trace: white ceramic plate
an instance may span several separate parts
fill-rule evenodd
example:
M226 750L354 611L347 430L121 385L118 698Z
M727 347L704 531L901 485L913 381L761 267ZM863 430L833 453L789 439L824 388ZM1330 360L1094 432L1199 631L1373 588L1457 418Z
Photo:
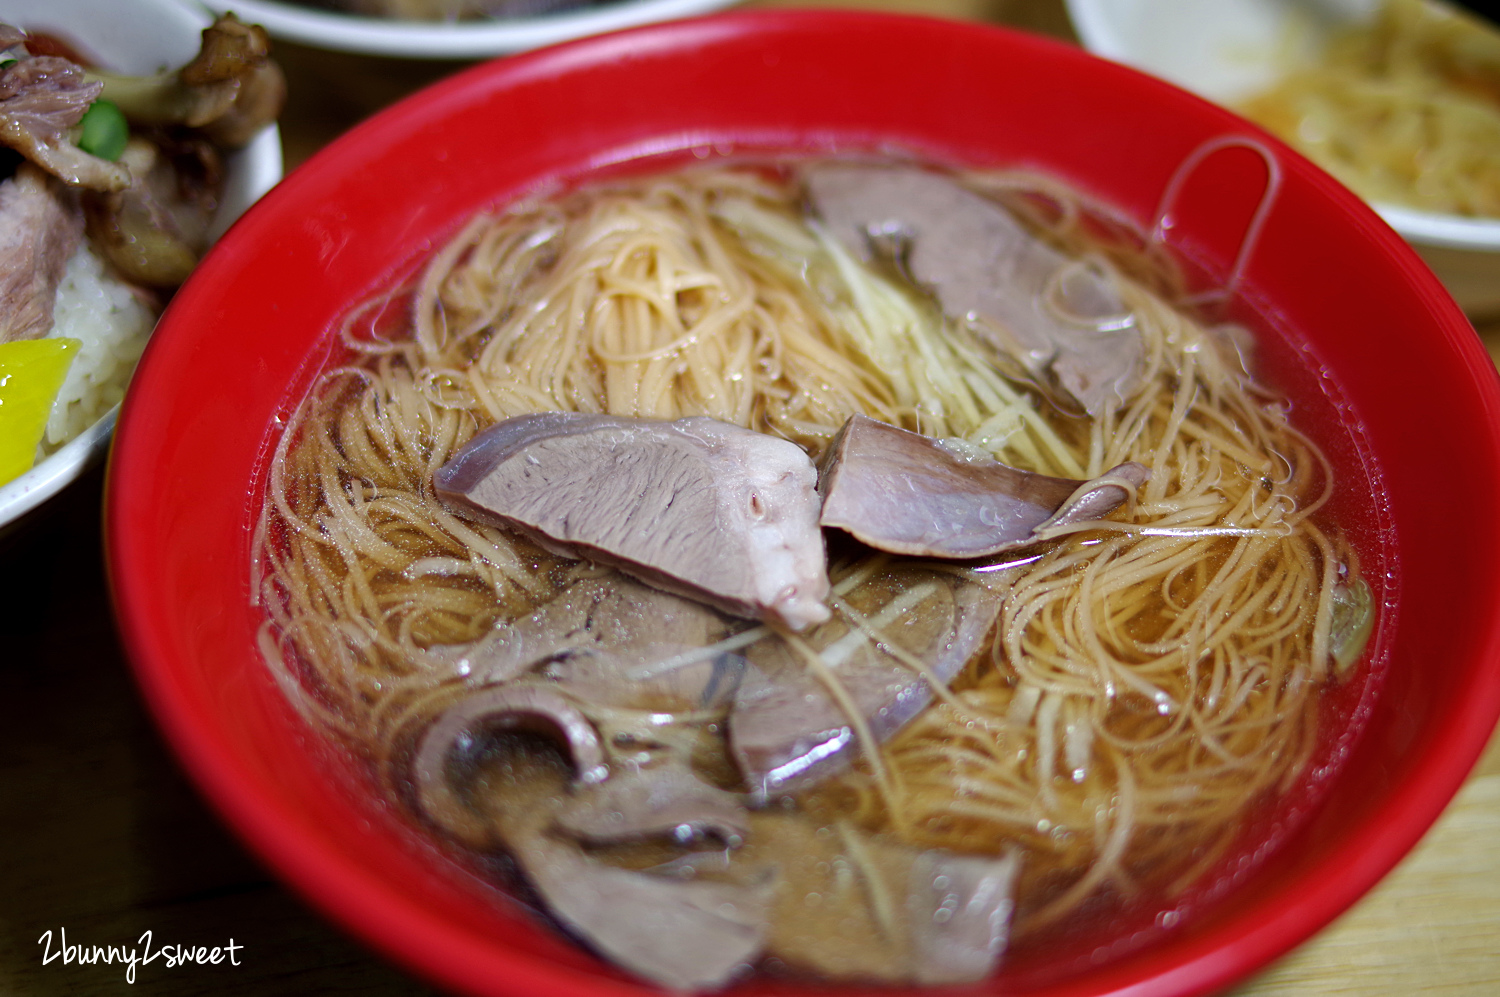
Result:
M70 41L109 68L121 72L145 74L186 63L198 52L202 29L212 21L204 9L175 0L0 0L0 20L26 29L46 31ZM0 487L0 534L21 517L63 489L103 456L107 449L118 410L111 410L85 431L24 474ZM281 178L283 169L279 133L273 124L257 136L250 145L226 158L226 187L216 226L218 234Z
M375 55L427 59L469 59L503 55L581 37L652 22L690 16L729 7L735 0L619 0L599 6L529 18L451 23L386 20L347 14L274 0L202 0L210 9L235 12L243 19L262 24L273 36L315 47Z
M1288 40L1312 53L1330 28L1373 16L1380 0L1066 0L1078 36L1090 51L1168 80L1216 102L1230 105L1273 82ZM1377 203L1371 206L1423 254L1465 308L1474 312L1500 311L1500 221L1468 218Z

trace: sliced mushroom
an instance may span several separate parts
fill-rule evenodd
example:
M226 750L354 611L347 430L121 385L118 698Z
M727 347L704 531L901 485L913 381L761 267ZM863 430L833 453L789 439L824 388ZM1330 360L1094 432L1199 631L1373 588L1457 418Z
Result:
M149 77L131 77L96 70L89 73L106 98L114 102L132 123L150 126L184 125L202 129L213 142L230 149L242 147L278 116L287 96L284 75L269 57L269 38L261 26L243 24L232 14L225 14L203 32L203 43L197 56L187 65Z
M217 201L212 191L195 192L190 181L154 142L132 137L120 159L129 170L132 180L124 190L87 196L85 203L89 232L95 244L126 279L146 286L171 289L184 282L209 244L209 231Z
M821 469L822 525L845 530L864 543L892 553L958 559L982 557L1035 543L1038 528L1100 518L1127 500L1129 487L1139 487L1150 475L1145 466L1131 462L1113 468L1095 482L1050 477L1013 468L999 462L957 454L936 440L856 414L848 420L826 453Z
M806 454L793 443L702 416L670 422L557 412L515 417L482 432L436 473L434 483L442 501L456 511L522 531L553 552L608 563L658 588L703 601L738 615L777 620L798 631L828 618L828 582L817 516L816 473Z
M1054 387L1096 416L1109 404L1121 404L1138 389L1143 368L1144 346L1119 296L1107 277L1068 259L1025 230L1005 208L941 174L913 167L827 164L806 171L808 199L836 238L861 259L890 256L916 284L932 293L947 317L967 323L1044 385Z

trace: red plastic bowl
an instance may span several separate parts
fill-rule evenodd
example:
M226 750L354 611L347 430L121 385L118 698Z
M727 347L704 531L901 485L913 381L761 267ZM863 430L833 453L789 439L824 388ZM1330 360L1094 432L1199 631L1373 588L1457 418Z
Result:
M570 945L451 865L360 790L354 768L302 725L272 681L255 648L262 615L250 601L252 530L262 499L262 471L281 416L315 370L335 319L454 231L470 213L542 184L660 155L691 159L747 150L902 150L957 164L1027 166L1058 175L1149 229L1181 163L1216 138L1262 134L1225 112L1158 81L1048 41L972 25L861 13L742 13L595 38L483 66L427 90L353 131L288 178L236 225L177 296L152 341L120 420L109 482L108 552L121 626L141 684L166 733L202 789L255 851L322 909L393 957L444 984L478 993L559 997L642 994L648 989ZM1419 838L1460 785L1500 714L1500 383L1466 320L1409 248L1352 195L1274 140L1261 138L1278 163L1279 186L1239 275L1240 311L1275 341L1270 363L1326 437L1347 480L1374 482L1373 491L1346 497L1340 515L1360 534L1384 608L1372 666L1385 688L1353 706L1354 721L1324 746L1327 798L1276 829L1283 846L1176 927L1021 963L962 993L1197 994L1237 980L1310 936L1373 885ZM1265 177L1261 159L1231 150L1208 158L1171 201L1162 233L1211 282L1226 279ZM740 991L767 995L801 988L760 978Z

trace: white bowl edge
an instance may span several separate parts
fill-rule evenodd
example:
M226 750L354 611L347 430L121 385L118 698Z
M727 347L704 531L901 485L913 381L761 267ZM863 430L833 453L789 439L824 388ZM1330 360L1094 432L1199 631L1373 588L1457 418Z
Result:
M608 6L507 21L449 23L385 20L310 8L271 0L200 0L209 10L235 12L241 19L261 24L275 37L313 47L371 55L421 59L473 59L508 54L594 34L705 13L729 6L736 0L623 0Z
M1158 76L1226 106L1275 78L1270 61L1278 43L1285 44L1287 19L1294 8L1310 19L1307 24L1327 26L1371 16L1380 0L1064 0L1079 39L1090 52ZM1470 314L1488 314L1500 308L1500 220L1459 216L1382 203L1371 205L1394 230L1417 248L1434 250L1423 255Z
M13 18L35 28L55 30L87 47L88 53L110 62L111 67L131 72L146 72L187 61L197 50L197 34L212 21L202 8L169 0L49 0L44 8L33 7L27 0L0 0L0 20ZM117 405L73 439L16 478L0 486L0 531L60 492L101 459L108 448L118 411ZM274 124L261 131L250 144L226 157L226 188L214 229L215 240L254 202L281 179L284 168L279 130ZM121 30L132 31L131 37L141 39L133 56L115 53L95 40ZM89 30L72 31L69 26L78 14L99 15ZM139 15L139 8L152 8L171 29L164 30Z

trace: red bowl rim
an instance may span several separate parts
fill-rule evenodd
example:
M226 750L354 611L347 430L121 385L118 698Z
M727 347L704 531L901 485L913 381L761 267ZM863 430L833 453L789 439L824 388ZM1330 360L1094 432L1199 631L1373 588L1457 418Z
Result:
M340 853L310 846L295 830L300 820L294 810L247 779L244 767L223 737L176 684L172 664L159 653L147 578L132 573L141 539L126 529L132 469L149 456L133 435L134 411L149 403L136 392L126 402L111 461L106 512L106 552L117 620L138 681L157 721L198 787L242 839L306 899L378 947L421 973L460 990L477 990L495 965L483 949L453 938L442 921L402 902L392 884L371 880L360 866ZM1123 976L1105 971L1090 983L1052 988L1052 995L1110 994L1119 997L1203 994L1243 978L1314 934L1356 901L1409 852L1457 792L1500 719L1500 668L1492 668L1477 681L1474 694L1428 746L1423 770L1434 777L1401 785L1339 855L1306 878L1308 889L1273 918L1206 937L1161 971ZM762 32L789 26L835 32L882 22L898 32L903 23L932 23L931 19L869 12L780 10L727 13L584 39L475 67L415 94L340 137L289 176L239 221L220 246L234 246L270 229L275 206L313 188L323 174L358 169L368 149L382 144L381 136L457 101L481 81L546 75L626 46L670 47L699 32ZM1327 179L1327 195L1344 203L1357 220L1404 258L1414 286L1432 300L1435 320L1472 374L1496 427L1500 427L1500 385L1492 361L1442 287L1402 241L1355 197ZM571 971L516 962L507 966L506 990L513 993L555 992ZM1093 58L1070 46L998 27L964 24L955 29L1006 36L1010 45L1047 47L1064 58ZM598 993L641 994L640 987L580 976L572 983ZM1500 662L1499 615L1486 626L1478 656ZM178 297L184 301L205 278L194 278ZM1267 142L1289 158L1300 158L1268 136ZM227 255L217 249L204 270Z

